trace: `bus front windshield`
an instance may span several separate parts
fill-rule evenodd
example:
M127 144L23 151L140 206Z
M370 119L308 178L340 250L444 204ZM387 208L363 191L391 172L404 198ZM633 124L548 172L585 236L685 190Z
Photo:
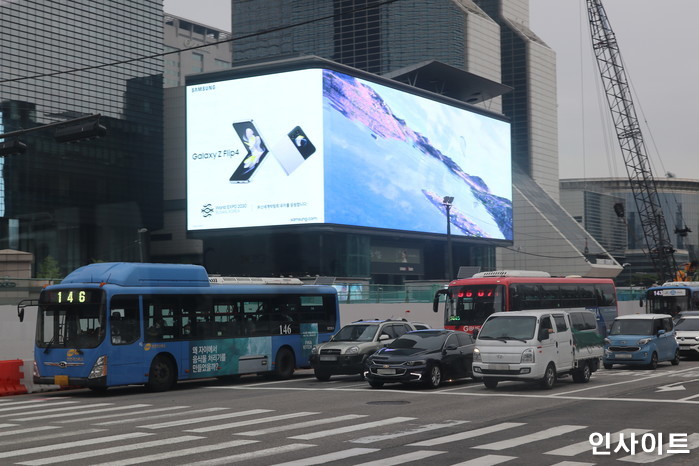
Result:
M99 345L104 338L105 330L105 311L103 300L91 295L102 294L102 291L94 291L89 294L90 299L82 299L77 297L71 302L61 297L60 303L53 297L40 297L39 309L37 319L36 342L37 347L46 348L93 348Z
M457 286L452 289L451 297L452 305L448 311L446 321L446 325L475 325L480 326L492 313L504 311L504 298L505 294L504 286L500 285L469 285L465 286Z

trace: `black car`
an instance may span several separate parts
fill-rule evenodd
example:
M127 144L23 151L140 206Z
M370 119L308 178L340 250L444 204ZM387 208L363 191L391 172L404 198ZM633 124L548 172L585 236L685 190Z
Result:
M416 382L421 383L428 387L433 388L439 387L444 380L472 377L472 363L474 346L474 341L471 335L464 332L440 329L430 329L410 332L399 337L386 347L379 350L368 358L365 375L370 385L374 388L381 388L385 383L396 382L407 383Z

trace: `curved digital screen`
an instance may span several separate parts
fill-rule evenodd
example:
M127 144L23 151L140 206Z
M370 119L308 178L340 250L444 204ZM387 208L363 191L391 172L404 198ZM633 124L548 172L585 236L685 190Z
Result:
M447 213L443 197L454 197L450 210L451 234L512 241L512 196L510 126L509 122L332 70L314 68L187 86L187 228L192 231L295 224L328 224L445 234Z

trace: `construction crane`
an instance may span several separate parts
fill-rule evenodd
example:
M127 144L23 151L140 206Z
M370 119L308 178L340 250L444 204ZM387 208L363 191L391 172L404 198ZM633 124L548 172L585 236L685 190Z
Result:
M678 268L674 256L675 249L672 244L664 217L641 130L634 106L631 92L621 58L618 45L601 0L586 0L593 48L613 121L623 157L643 232L648 253L659 280L672 281Z

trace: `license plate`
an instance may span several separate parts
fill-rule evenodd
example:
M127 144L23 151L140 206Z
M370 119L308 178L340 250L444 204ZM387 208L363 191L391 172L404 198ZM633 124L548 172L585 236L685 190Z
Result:
M620 359L630 359L632 356L632 354L624 353L620 353L615 355L615 358Z
M394 375L396 374L396 370L394 369L388 369L380 368L378 369L377 370L377 374L382 375Z
M509 370L509 364L491 364L491 368L495 370Z
M331 355L321 355L320 358L321 361L335 361L337 360L337 356Z
M55 385L64 386L68 386L69 382L69 380L68 376L64 375L58 375L54 376L54 383Z

